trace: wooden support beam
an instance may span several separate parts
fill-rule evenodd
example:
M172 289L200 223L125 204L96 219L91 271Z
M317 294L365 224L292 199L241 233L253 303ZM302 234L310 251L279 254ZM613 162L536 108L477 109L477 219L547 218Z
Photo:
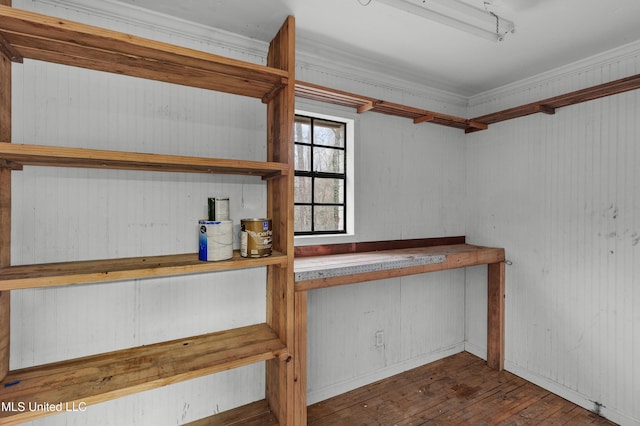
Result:
M10 266L11 255L11 168L0 168L0 268ZM12 93L12 67L10 57L0 55L0 141L11 141L12 133L11 97ZM0 296L0 381L9 373L10 342L10 291L1 291ZM0 5L11 6L11 0L0 0ZM1 42L4 46L4 38Z
M294 346L294 293L293 270L294 236L293 225L294 221L293 204L294 183L292 178L270 179L267 183L267 214L273 221L278 232L273 235L272 248L287 255L287 262L285 266L274 265L267 267L267 323L276 333L288 349ZM293 133L294 126L295 78L295 18L289 15L270 44L267 59L267 66L286 72L290 83L283 87L269 103L267 109L267 160L287 165L291 177L293 173L294 156ZM294 424L293 411L289 405L294 399L294 354L290 351L290 356L283 360L279 358L266 361L266 399L281 426L290 426Z

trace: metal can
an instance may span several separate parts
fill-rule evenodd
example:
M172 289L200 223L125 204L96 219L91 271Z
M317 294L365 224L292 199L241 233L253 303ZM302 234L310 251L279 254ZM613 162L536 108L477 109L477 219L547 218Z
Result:
M230 220L229 205L229 198L208 197L208 220L213 221L223 221Z
M241 242L240 249L240 253L242 257L246 257L253 258L270 256L272 253L272 239L273 235L272 226L272 220L269 218L251 218L249 219L241 219L241 225L240 238Z

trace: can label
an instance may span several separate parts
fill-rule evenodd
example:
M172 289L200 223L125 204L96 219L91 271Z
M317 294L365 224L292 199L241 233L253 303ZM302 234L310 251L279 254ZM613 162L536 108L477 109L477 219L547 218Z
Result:
M216 261L229 259L233 257L233 226L232 221L212 221L200 220L198 225L199 227L199 260L204 261Z
M240 250L241 257L264 257L272 254L272 241L273 235L271 219L263 218L259 219L241 219Z

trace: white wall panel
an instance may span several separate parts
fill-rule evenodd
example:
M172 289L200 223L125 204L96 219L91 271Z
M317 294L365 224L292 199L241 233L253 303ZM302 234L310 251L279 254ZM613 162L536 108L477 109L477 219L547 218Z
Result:
M640 151L638 147L640 92L636 91L559 109L554 116L536 115L494 125L487 131L468 136L467 152L468 238L470 242L503 246L512 265L507 267L506 367L622 424L640 424L640 408L637 403L640 392L640 286L640 203ZM561 76L549 83L557 94L640 72L638 55L573 76ZM479 309L474 297L485 275L475 271L467 274L467 324L486 324L485 311ZM467 327L467 337L470 347L482 347L483 337L478 327ZM542 86L533 90L542 98L550 96ZM481 108L496 106L490 102Z
M464 343L464 270L379 281L310 292L308 302L309 317L308 336L308 402L313 403L462 350ZM348 241L369 241L465 235L465 184L464 135L461 131L428 124L415 125L411 120L371 112L355 115L352 110L330 107L304 100L297 103L299 109L355 119L356 128L355 153L355 236L344 239ZM329 74L312 69L297 69L297 79L401 103L404 98L411 105L430 104L431 108L442 111L446 103L441 100L436 107L432 99L418 99L417 94L409 95L381 83L375 84L366 79ZM375 332L383 330L386 340L383 348L375 347ZM338 243L338 239L317 238L315 244ZM451 98L445 108L457 108Z

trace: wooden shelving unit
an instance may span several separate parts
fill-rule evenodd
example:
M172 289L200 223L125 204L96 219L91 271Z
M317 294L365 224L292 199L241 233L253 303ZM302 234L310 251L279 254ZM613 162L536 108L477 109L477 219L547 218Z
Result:
M2 83L0 101L0 211L3 220L0 230L0 384L3 402L52 404L81 402L91 404L260 361L266 361L266 402L281 425L293 424L293 308L294 291L293 272L293 142L294 92L295 32L293 16L287 19L270 45L266 66L249 63L0 5L0 42ZM274 222L273 256L257 259L245 259L235 253L232 259L219 262L200 262L195 253L116 259L105 259L30 265L10 265L10 221L11 209L11 175L27 166L48 166L94 168L186 173L235 174L263 177L267 182L267 214ZM93 149L11 144L10 61L21 63L25 59L33 59L252 97L267 104L267 157L265 162L113 151ZM267 266L267 316L266 323L22 369L8 372L9 290L211 272ZM53 413L46 410L0 411L0 424L14 424Z

